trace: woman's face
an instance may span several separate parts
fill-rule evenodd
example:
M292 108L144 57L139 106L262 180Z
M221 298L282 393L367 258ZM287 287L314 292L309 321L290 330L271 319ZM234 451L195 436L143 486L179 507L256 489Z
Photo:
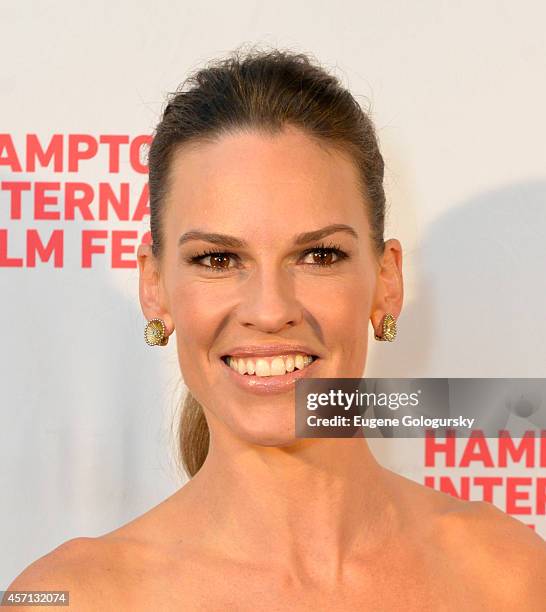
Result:
M180 149L173 158L163 220L164 253L156 286L150 274L141 274L141 301L146 318L163 317L169 332L175 330L180 367L185 384L204 409L213 436L228 431L249 442L265 445L283 445L294 441L294 381L297 376L322 377L361 377L366 363L369 318L378 323L386 310L397 316L401 306L400 254L398 241L389 241L389 265L383 270L373 251L366 208L359 190L357 172L350 159L332 149L326 149L295 128L286 128L281 135L271 136L250 132L225 135L215 143L200 144ZM273 368L284 366L295 370L291 373L257 376L265 366L262 359ZM239 373L224 362L225 355L237 355L236 367L246 364L248 373ZM147 271L151 266L148 247L141 245L138 255ZM343 226L318 237L303 235L335 225ZM319 356L306 366L297 354ZM256 347L273 350L274 355L262 356ZM278 345L302 346L305 350L289 350ZM198 233L217 235L212 242Z

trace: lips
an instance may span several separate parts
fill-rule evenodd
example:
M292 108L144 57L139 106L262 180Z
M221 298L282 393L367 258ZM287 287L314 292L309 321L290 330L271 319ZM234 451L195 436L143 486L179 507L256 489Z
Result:
M306 354L315 357L322 357L321 353L310 346L302 344L282 344L257 345L241 345L230 348L221 353L222 358L230 356L233 357L252 357L271 356L295 354Z

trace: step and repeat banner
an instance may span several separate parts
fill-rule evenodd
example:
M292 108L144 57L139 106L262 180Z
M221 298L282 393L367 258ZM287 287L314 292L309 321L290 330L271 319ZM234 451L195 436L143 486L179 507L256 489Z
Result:
M396 342L374 342L371 326L365 376L391 392L390 379L442 379L448 387L457 379L516 380L510 390L490 383L492 418L488 435L447 437L404 434L402 422L370 425L369 445L382 464L423 484L465 499L490 501L546 538L546 486L545 397L523 379L546 379L546 150L544 5L535 1L511 6L490 1L458 4L349 2L343 8L321 5L311 18L304 3L283 2L261 7L241 1L214 8L164 0L159 2L3 3L0 31L0 314L3 326L0 353L0 485L3 493L0 514L0 588L28 564L70 538L104 534L148 510L186 482L175 461L175 429L184 388L174 342L161 349L147 347L142 336L146 321L139 307L136 248L150 239L146 156L148 145L168 94L193 70L247 42L311 53L349 88L374 120L386 164L385 186L389 205L386 236L402 242L405 294ZM482 391L469 386L457 387L467 409ZM365 417L392 418L392 407L382 405ZM414 425L426 429L432 422L421 420ZM458 416L475 419L474 409Z

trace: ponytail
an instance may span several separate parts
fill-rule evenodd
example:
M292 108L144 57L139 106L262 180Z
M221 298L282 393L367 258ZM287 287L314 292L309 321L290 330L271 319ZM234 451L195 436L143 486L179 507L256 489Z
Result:
M179 458L185 471L190 478L194 476L201 467L205 460L208 452L209 444L209 428L202 407L189 391L185 397L181 416L179 422L178 436L179 444Z

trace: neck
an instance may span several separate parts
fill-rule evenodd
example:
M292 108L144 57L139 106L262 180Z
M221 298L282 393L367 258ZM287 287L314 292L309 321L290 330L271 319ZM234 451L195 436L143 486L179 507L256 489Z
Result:
M385 471L375 460L364 438L328 439L301 439L286 447L269 447L250 445L232 436L211 436L209 453L201 469L180 491L187 512L200 523L196 531L200 546L210 547L242 561L257 563L261 558L269 568L278 567L295 574L307 576L318 571L329 581L336 581L346 561L364 561L375 554L395 532L400 518Z

